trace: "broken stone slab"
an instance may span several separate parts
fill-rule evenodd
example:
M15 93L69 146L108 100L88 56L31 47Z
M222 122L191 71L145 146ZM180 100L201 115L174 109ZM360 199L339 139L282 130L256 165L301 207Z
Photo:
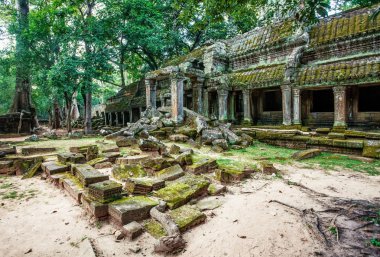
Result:
M219 129L220 129L224 137L227 141L228 143L233 145L238 144L241 142L241 138L232 131L230 130L231 124L221 124L220 126L219 124Z
M333 132L329 132L331 133L328 133L328 138L333 139L346 139L346 137L344 133Z
M98 163L94 165L94 168L97 169L101 169L112 168L113 166L113 164L112 163L107 161L107 162Z
M108 204L98 202L84 195L83 194L81 200L84 208L90 215L96 218L96 220L104 220L109 216L108 211Z
M272 163L265 161L261 161L258 163L258 167L261 172L268 175L275 174L279 171L274 167Z
M94 250L94 249L89 238L86 238L81 242L78 255L80 257L97 257L98 255Z
M169 136L169 140L176 142L187 142L189 138L188 136L181 134L174 134Z
M156 177L162 180L167 181L171 181L179 178L185 175L185 173L181 166L178 164L162 170L156 173Z
M211 145L213 141L217 140L218 139L224 139L223 134L220 130L212 129L207 129L202 131L202 136L201 138L203 143L207 145Z
M74 147L70 147L69 150L71 153L79 153L86 154L89 147L97 147L97 145L87 145L85 146L80 146Z
M116 159L122 155L118 152L106 152L108 153L103 153L102 155L103 157L108 159L111 163L115 163Z
M67 164L75 163L76 164L82 164L86 162L86 159L84 155L80 153L61 153L57 155L58 160L60 163Z
M5 174L10 175L14 173L15 171L13 165L13 161L9 160L4 160L6 161L0 161L0 174Z
M134 177L134 178L139 177L144 177L148 174L146 172L141 165L117 165L112 169L112 173L113 177L119 180L126 180L126 179Z
M122 185L121 184L111 180L105 180L105 181L94 183L88 186L88 193L90 197L101 203L105 203L114 200L121 198L122 189Z
M39 156L35 156L37 157L17 157L14 161L13 167L14 167L17 176L18 175L22 175L28 172L36 163L43 162L43 157Z
M123 226L122 229L123 232L126 238L130 239L128 240L133 240L138 237L142 234L144 230L143 231L143 226L136 222L137 221L133 221L129 223L128 224Z
M194 121L196 127L197 133L201 133L203 130L208 128L208 125L206 120L200 117L196 117Z
M25 148L22 148L21 150L21 154L24 155L32 155L39 154L50 153L56 151L56 148L52 148L34 147L29 147Z
M141 178L129 178L126 183L125 187L129 193L137 195L145 195L153 191L155 191L165 187L165 181L157 178L145 177Z
M169 153L175 155L181 154L180 153L181 148L178 146L174 144L172 145L171 146L169 150Z
M36 163L23 175L22 179L32 178L37 172L41 167L42 161L42 160Z
M97 165L98 164L105 163L103 162L108 162L108 158L103 157L99 157L87 162L86 164L93 166L93 167Z
M226 192L226 186L224 185L213 183L211 183L208 188L208 194L212 196L220 195L221 193Z
M192 138L194 139L197 135L197 130L193 128L187 126L183 126L175 130L175 133L180 135L184 135L188 137L188 138Z
M51 176L55 174L61 173L69 171L70 167L57 161L52 161L50 162L45 162L41 164L41 167L43 171L44 172L48 175Z
M218 166L216 160L212 159L203 159L189 166L187 166L186 171L190 172L194 174L200 174L210 172L217 168Z
M228 144L227 140L223 139L216 139L218 140L214 140L212 143L213 146L217 146L221 148L225 151L226 150L228 150Z
M116 164L123 165L130 165L141 164L148 160L151 157L148 155L137 155L135 156L130 156L118 158L116 160Z
M197 207L189 205L185 205L169 212L169 216L170 216L178 227L181 232L184 232L188 230L193 227L202 223L206 220L206 215L200 211Z
M124 137L125 136L121 136L117 137L115 141L116 141L116 145L119 147L130 147L138 144L138 140L132 136Z
M173 160L168 158L157 157L155 158L150 158L145 161L142 166L145 167L143 168L149 172L154 173L161 170L169 167L175 165L174 161Z
M300 151L295 153L292 155L292 159L298 160L302 160L312 158L321 154L323 152L319 149L308 149L306 150Z
M225 169L216 170L215 175L217 180L224 183L229 183L243 180L246 176L247 178L247 174L244 170L229 168L228 169L224 168Z
M15 154L17 153L16 148L16 146L10 146L4 145L6 146L1 146L0 148L0 152L4 153L6 155Z
M76 164L72 165L72 172L77 178L78 176L79 181L86 187L91 184L106 181L104 180L109 180L109 176L101 173L88 164Z
M109 214L113 222L120 226L127 224L133 221L138 221L143 220L149 218L149 212L151 208L155 207L158 203L152 199L144 196L135 196L131 197L126 197L116 201L109 204Z
M200 200L195 204L197 208L201 211L209 210L213 210L221 206L225 201L219 197L208 197Z
M139 147L141 151L154 151L161 152L165 150L166 148L166 146L155 138L150 137L149 139L140 139L139 143Z
M93 160L97 158L98 158L99 150L99 149L97 145L92 145L88 147L86 153L86 160L89 161Z
M170 209L174 209L179 207L185 204L190 201L190 200L206 193L210 182L204 178L200 176L191 175L187 175L176 180L167 185L166 187L154 192L155 196L165 201Z
M111 153L118 152L121 150L117 147L108 147L103 149L102 148L102 153Z
M176 157L175 160L177 163L183 167L187 165L192 165L193 163L192 155L191 152L186 152L184 153L183 153Z
M66 174L65 176L61 178L61 184L63 189L75 200L80 204L82 203L82 196L84 192L83 186L82 185L80 181L75 177L69 174Z

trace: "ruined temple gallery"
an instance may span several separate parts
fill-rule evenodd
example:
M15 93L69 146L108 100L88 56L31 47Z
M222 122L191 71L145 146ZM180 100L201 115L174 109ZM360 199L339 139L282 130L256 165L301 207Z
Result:
M253 125L299 125L311 127L333 127L337 129L360 127L368 129L379 125L380 116L380 15L376 20L370 19L373 9L358 9L326 18L305 31L295 30L290 20L253 30L237 37L207 45L195 50L189 54L170 61L160 69L146 74L145 81L135 82L130 89L121 91L107 103L105 114L107 124L113 125L136 121L140 116L140 112L148 106L155 108L171 105L173 118L180 123L183 118L183 106L209 117L238 124Z

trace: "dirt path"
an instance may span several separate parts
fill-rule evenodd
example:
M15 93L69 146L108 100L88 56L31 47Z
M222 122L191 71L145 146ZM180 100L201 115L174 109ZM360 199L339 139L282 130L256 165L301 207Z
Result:
M273 178L269 179L258 177L246 180L239 185L229 186L229 192L222 198L226 201L220 208L207 212L208 219L205 224L199 226L186 233L184 237L188 243L186 250L180 256L208 257L231 256L249 257L254 256L314 256L320 252L322 248L309 232L296 213L277 203L269 203L270 200L278 200L300 208L320 208L319 202L295 186L287 185L286 179L303 184L318 192L337 197L372 200L380 195L380 178L351 172L341 172L304 169L290 166L278 166L284 173L284 179ZM8 197L0 200L0 256L14 257L25 256L91 256L92 252L89 238L93 240L95 248L101 250L104 256L155 256L152 252L153 238L146 233L136 241L131 242L127 241L115 242L112 228L109 224L90 223L80 206L75 205L72 199L48 183L37 178L25 180L15 177L2 177L0 185L1 198ZM140 253L133 253L130 248L141 248ZM12 191L17 191L18 195L12 195Z

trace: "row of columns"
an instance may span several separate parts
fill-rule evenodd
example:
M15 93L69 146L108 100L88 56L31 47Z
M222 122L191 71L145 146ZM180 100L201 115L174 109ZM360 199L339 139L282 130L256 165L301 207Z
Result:
M125 112L108 112L110 113L106 113L105 118L105 124L108 125L113 125L112 118L112 114L116 115L115 116L115 124L118 125L126 125L126 117ZM132 110L128 112L129 118L129 122L132 122L133 118ZM120 114L121 114L122 122L123 123L119 123ZM142 111L141 107L140 109L140 113Z

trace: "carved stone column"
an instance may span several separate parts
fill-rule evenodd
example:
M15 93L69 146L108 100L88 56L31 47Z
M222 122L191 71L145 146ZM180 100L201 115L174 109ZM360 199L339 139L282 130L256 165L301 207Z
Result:
M283 118L283 125L287 125L285 126L291 125L291 89L290 85L283 85L282 87L281 85L282 95L282 100Z
M122 115L122 121L124 127L125 125L125 113L123 110Z
M129 122L132 123L133 121L133 115L132 108L129 112Z
M222 121L227 121L228 117L227 116L227 105L228 95L228 91L223 89L221 89L217 91L218 95L218 104L219 120Z
M182 74L178 73L174 73L170 75L171 85L171 100L172 118L176 123L180 123L182 122L184 117L183 112L183 94L184 96L183 83L185 79L185 78Z
M347 126L346 122L347 118L347 113L346 92L346 88L342 86L338 86L333 88L334 96L334 127L339 128L346 128Z
M229 113L228 117L229 115L228 119L234 121L236 117L235 116L236 108L235 110L236 102L235 104L236 96L236 91L233 91L230 97L229 98Z
M203 114L205 117L209 117L209 93L206 88L205 90L204 88L203 93Z
M147 108L150 107L151 107L154 109L156 109L156 82L155 84L153 80L149 80L147 79L145 80L146 92L146 104Z
M244 119L243 123L247 125L253 124L252 123L251 105L251 91L247 89L243 90L243 103L244 115Z
M203 96L202 98L203 89L204 79L198 78L197 83L197 89L196 87L197 93L197 109L196 111L200 114L202 114L203 108Z
M293 124L297 125L301 125L301 100L300 89L296 88L293 88Z

